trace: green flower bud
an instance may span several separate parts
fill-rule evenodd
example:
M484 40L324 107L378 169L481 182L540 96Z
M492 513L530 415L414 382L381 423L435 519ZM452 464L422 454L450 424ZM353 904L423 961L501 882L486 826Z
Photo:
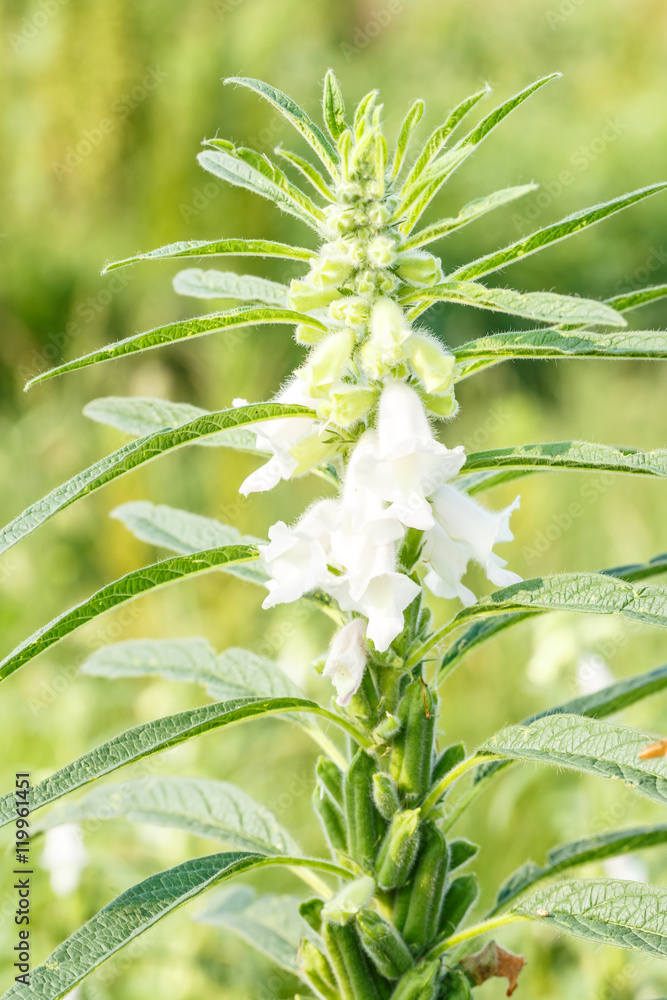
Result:
M313 805L319 819L328 845L334 855L339 851L347 853L347 836L344 812L327 796L323 793L321 787L316 787L313 796Z
M458 404L452 390L448 393L443 395L438 395L425 393L421 398L427 410L442 418L453 417L458 410Z
M383 772L376 772L373 776L373 797L376 807L385 820L391 820L395 813L400 809L401 805L397 789L394 781L389 775Z
M440 995L448 1000L471 1000L472 996L472 988L469 980L461 968L456 968L449 971L443 981Z
M386 743L396 735L400 729L400 723L397 717L387 712L381 722L377 725L373 731L373 738L376 743L381 744ZM394 810L392 810L391 816Z
M356 228L355 215L356 213L354 209L341 206L336 204L328 205L324 210L325 218L324 229L326 233L334 238L345 235Z
M426 964L418 966L410 970L400 979L392 996L392 1000L435 1000L439 990L439 982L440 964L439 959Z
M370 315L370 309L368 303L362 298L358 296L350 296L337 299L329 306L329 313L332 319L346 323L350 327L357 327L365 325L369 321Z
M383 234L376 236L369 241L367 248L367 255L370 262L374 267L381 268L385 268L390 266L395 262L396 258L395 241L389 236Z
M343 926L330 921L325 921L322 933L329 957L337 980L339 991L339 1000L383 1000L387 995L377 977L352 925Z
M357 923L361 945L380 973L390 980L397 979L407 971L413 964L412 956L401 936L395 927L373 910L362 910L357 917Z
M447 747L438 757L433 767L432 778L433 783L437 782L454 767L461 763L465 758L466 754L464 744L459 743Z
M462 874L452 880L446 891L442 906L438 929L439 936L450 936L455 933L476 900L479 893L478 883L475 874Z
M311 265L308 280L318 288L326 289L332 286L337 288L350 276L352 269L349 262L334 255L322 253Z
M418 949L431 942L438 932L448 870L448 850L445 837L432 820L422 824L422 841L412 877L408 886L411 890L408 908L402 932L408 945Z
M385 823L378 811L373 800L373 775L376 770L375 761L361 748L355 755L347 771L344 782L344 794L345 810L349 835L349 854L364 870L371 871L378 847L385 829Z
M419 835L418 831L421 809L414 809L395 814L378 854L376 865L377 878L379 886L384 889L394 889L406 882L411 868L415 860L419 845Z
M322 923L322 909L324 904L322 899L316 898L304 901L299 904L299 912L301 916L316 933L321 933Z
M451 390L453 381L454 356L445 352L436 340L422 334L413 334L410 338L407 345L411 364L415 373L422 383L427 393L432 394L442 394L447 393Z
M360 295L371 295L375 293L377 288L377 284L376 273L372 271L362 271L357 274L353 282L353 286L356 293Z
M325 440L315 432L299 440L290 450L292 455L299 464L293 475L300 475L318 465L336 451L336 444Z
M399 255L397 272L400 277L411 284L430 287L442 281L443 275L440 261L431 254L424 251L414 251Z
M338 987L334 973L328 960L310 940L304 939L300 942L298 962L301 970L316 992L326 1000L339 1000Z
M449 842L449 869L450 873L454 870L463 866L474 857L475 857L480 848L467 839L462 838Z
M317 344L330 334L326 331L300 323L296 328L295 333L295 339L298 343L305 344Z
M368 205L367 212L367 217L372 226L376 228L381 228L390 220L392 212L391 207L384 202L377 201Z
M370 388L342 383L333 388L328 397L318 409L318 414L322 419L330 421L340 427L349 428L365 417L375 402L376 392Z
M327 394L332 385L340 379L349 364L355 343L354 333L350 330L346 329L329 336L312 350L306 362L296 373L305 381L310 395L315 397Z
M345 924L371 901L375 890L375 883L372 877L366 876L345 884L341 890L325 904L322 910L323 917L339 924Z
M327 306L341 295L338 288L332 285L325 289L316 287L307 281L292 279L288 299L289 307L298 312L302 312Z
M380 379L387 375L406 355L405 341L410 337L411 330L402 311L396 302L386 297L380 297L373 306L370 322L370 337L363 345L360 351L360 358L364 368L372 378Z
M407 687L399 707L398 716L401 723L401 730L395 741L390 761L390 773L401 792L409 802L417 802L423 797L430 785L435 741L436 715L436 704L433 694L425 683L420 679L414 679Z

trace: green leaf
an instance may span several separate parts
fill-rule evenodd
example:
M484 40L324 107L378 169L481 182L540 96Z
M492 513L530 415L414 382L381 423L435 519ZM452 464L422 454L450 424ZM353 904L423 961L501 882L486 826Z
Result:
M667 181L645 187L628 194L590 208L573 213L556 223L548 226L523 239L456 269L450 276L452 279L465 280L475 279L509 265L562 240L602 220L667 188Z
M254 162L250 162L249 152L225 143L225 147L202 151L197 157L199 164L210 173L235 186L244 188L273 202L284 211L300 220L316 231L324 216L322 212L301 189L292 184L281 170L259 154L255 154ZM218 143L218 140L209 140L209 144Z
M453 231L460 229L496 208L507 204L533 191L537 190L539 186L535 184L528 184L519 186L510 187L497 191L490 195L476 199L464 206L456 217L443 219L416 233L400 245L399 249L403 252L415 249L437 240Z
M667 358L667 333L662 331L615 330L602 333L587 332L567 333L543 329L526 331L512 331L478 339L453 349L457 360L456 378L460 380L490 366L516 358L545 359L576 358L596 358L616 360L651 360Z
M323 111L323 119L331 137L335 142L347 128L345 117L345 104L340 84L333 71L328 68L324 82L322 107Z
M229 311L209 314L165 325L140 334L136 334L74 360L37 375L26 383L26 390L39 383L56 376L131 354L160 347L186 339L192 339L224 331L262 324L304 324L326 333L327 327L309 315L282 308L263 306L242 306Z
M101 615L141 596L177 582L215 570L233 571L236 565L256 559L259 554L254 546L231 545L202 551L191 555L172 557L134 571L106 586L72 609L60 615L38 630L0 662L0 681L4 679L44 651Z
M309 867L344 875L343 870L318 859L269 858L253 854L230 852L194 859L149 877L121 894L96 914L53 951L44 963L31 971L28 992L22 984L14 984L4 995L3 1000L24 1000L28 996L33 1000L60 1000L91 972L164 917L210 888L234 876L272 865L283 865Z
M210 241L180 241L143 253L107 264L101 274L145 260L155 260L178 259L186 257L219 256L233 255L238 256L276 257L284 259L308 262L315 256L315 252L307 248L295 247L283 243L264 240L227 239Z
M295 153L280 146L275 148L275 153L291 163L309 182L316 191L328 201L333 202L334 198L332 192L327 183L320 173L309 161Z
M533 320L540 320L556 326L561 323L580 323L619 326L623 326L627 323L620 314L603 303L594 300L545 292L533 292L523 293L503 288L489 289L475 282L450 281L427 289L411 290L400 298L403 304L417 303L416 307L410 310L409 317L417 316L436 302L444 301L467 304L480 308L512 314Z
M439 678L440 682L455 668L468 653L512 625L525 621L533 612L524 613L520 612L515 614L502 615L476 622L444 653L440 666ZM602 574L618 578L630 582L636 582L653 577L667 571L667 554L663 554L644 564L628 565L602 570Z
M87 785L101 777L111 774L123 767L159 753L205 733L243 723L253 719L304 713L316 715L336 724L366 746L370 743L348 720L304 698L257 698L249 697L214 703L143 723L111 738L62 768L34 787L31 808L34 812ZM14 791L0 797L0 827L14 822L16 817Z
M542 888L512 912L539 921L571 935L597 943L632 949L663 959L667 957L667 890L660 887L610 879L593 879L589 880L571 880Z
M223 928L227 931L237 935L247 943L261 952L278 965L298 975L302 975L298 961L299 943L304 938L314 938L314 933L299 912L300 899L292 896L258 895L251 887L243 885L215 891L209 896L205 909L198 912L195 918L197 922Z
M231 783L203 778L152 775L116 784L105 784L92 790L77 802L63 804L48 813L47 817L34 827L36 833L66 823L79 823L90 819L109 820L123 818L135 823L150 824L183 830L194 836L217 840L234 849L263 854L301 855L301 849L270 810L255 801L241 789Z
M425 105L423 100L417 98L411 105L402 123L397 140L390 176L390 181L395 181L399 174L405 160L414 131L422 117L425 109Z
M208 413L174 429L160 430L124 446L75 476L29 507L0 531L0 555L54 515L79 499L99 489L108 483L165 453L192 443L198 443L223 431L236 431L250 424L286 416L316 416L302 406L269 403L246 406Z
M648 476L667 477L667 449L660 449L650 452L644 452L634 449L575 441L563 441L529 445L478 452L467 455L461 474L504 469L513 469L530 472L536 470L592 470Z
M547 854L546 864L540 867L533 862L527 862L505 880L499 890L495 904L488 916L494 915L536 883L552 877L566 870L591 862L598 861L625 854L641 849L663 844L667 842L667 824L617 830L579 839L552 849Z
M656 802L667 805L667 778L663 759L640 761L639 752L656 737L625 727L581 715L551 714L539 718L527 725L509 726L492 737L477 751L482 754L495 754L502 758L535 762L621 780L627 785Z
M173 280L174 290L181 295L205 299L228 298L247 301L262 302L282 307L286 306L289 288L283 284L250 275L239 275L234 272L222 272L214 269L206 270L193 268L180 271Z
M667 284L647 287L634 292L620 294L611 298L606 300L608 304L619 311L623 312L633 310L646 304L660 300L667 297Z
M338 154L336 148L322 131L298 105L285 94L268 84L256 79L241 77L230 77L224 81L228 84L234 83L252 90L268 101L297 129L320 158L334 178L337 174Z
M214 519L165 505L155 505L149 501L132 501L115 508L110 515L119 521L140 540L182 554L192 554L202 550L230 545L255 545L264 541L254 537L242 536L238 529ZM267 577L256 568L244 567L241 576L249 572L252 578L258 578L263 582Z

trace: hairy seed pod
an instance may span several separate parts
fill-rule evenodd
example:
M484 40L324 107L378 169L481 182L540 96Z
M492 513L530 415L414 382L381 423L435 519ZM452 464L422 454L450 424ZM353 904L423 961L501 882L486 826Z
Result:
M471 1000L472 994L472 990L470 982L464 972L459 968L454 968L448 972L441 986L440 996L445 1000Z
M323 927L323 937L339 988L339 1000L386 1000L389 992L386 984L374 971L368 957L362 948L355 929L352 925L342 925L325 921Z
M392 996L392 1000L434 1000L438 994L440 966L439 959L431 962L417 966L406 973L398 983Z
M318 783L335 805L342 809L343 807L343 773L339 767L332 761L327 758L320 756L317 760L315 772Z
M450 771L464 760L466 755L465 748L463 743L459 743L447 747L437 758L433 767L432 782L435 784Z
M443 936L449 936L455 933L471 907L476 900L479 893L477 878L474 874L463 874L453 879L447 889L442 907L439 928L439 934Z
M461 867L474 857L475 857L480 848L467 839L457 839L449 842L449 872Z
M321 933L322 921L322 910L324 903L323 899L317 898L303 901L299 905L299 912L301 916L317 934Z
M411 967L413 962L412 956L401 936L394 926L373 910L362 910L357 917L357 921L360 941L363 948L381 974L391 980L397 979Z
M338 985L331 964L323 953L308 939L303 939L299 945L298 963L299 967L314 990L326 1000L339 1000Z
M405 882L416 857L419 845L419 825L421 809L414 809L395 814L379 851L376 864L376 872L378 884L383 890L396 888Z
M418 678L408 685L399 708L398 713L402 726L395 741L390 762L390 772L407 803L420 801L430 785L434 748L436 717L436 704L432 693L422 680Z
M348 851L345 817L342 810L326 795L322 796L320 790L317 786L313 795L313 805L320 821L328 844L332 852L339 851Z
M348 836L348 849L351 856L364 870L372 871L377 850L386 825L375 805L373 798L373 775L376 769L376 765L372 757L363 750L359 750L354 757L345 776L344 787L344 797Z
M376 807L384 819L391 820L395 813L399 811L401 806L399 797L396 785L391 776L383 772L376 772L373 776L373 797Z
M427 944L434 938L438 930L442 904L448 872L448 849L445 837L433 821L426 821L422 827L422 842L411 881L412 890L404 926L402 932L407 943L412 947L418 949Z

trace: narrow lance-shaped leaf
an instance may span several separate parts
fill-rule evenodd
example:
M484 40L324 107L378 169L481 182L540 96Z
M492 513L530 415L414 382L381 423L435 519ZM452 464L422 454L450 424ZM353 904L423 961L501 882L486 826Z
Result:
M611 879L592 879L588 880L570 880L542 888L512 911L518 916L532 919L574 936L603 945L610 945L637 950L654 957L667 958L667 890L661 887Z
M662 360L667 358L667 333L662 331L613 330L605 333L581 332L564 333L552 330L533 330L504 332L470 342L453 350L456 359L455 378L461 380L483 369L501 362L517 358L534 359L576 359L597 358L611 360Z
M505 880L498 893L495 904L488 916L494 915L538 882L545 880L572 868L591 862L600 861L639 850L667 843L667 823L662 825L638 827L611 831L577 840L552 849L548 852L545 865L540 866L532 862L527 862Z
M219 841L232 848L264 854L301 855L301 849L269 809L259 804L240 788L227 782L203 778L152 775L121 783L100 785L75 803L65 803L50 811L33 829L38 832L66 823L80 823L90 819L109 821L121 818L137 823L157 825L185 831L192 835Z
M207 270L191 268L179 272L173 279L174 290L181 295L205 299L228 298L245 301L260 302L285 307L287 302L288 287L280 283L250 275L239 275L234 272L223 272L213 269Z
M316 416L301 406L269 403L212 412L195 418L175 429L160 430L128 444L107 456L55 489L45 497L33 504L0 530L0 555L54 515L84 496L88 495L145 463L151 461L168 452L216 436L222 431L235 431L253 423L289 416Z
M479 754L496 754L502 758L535 762L621 780L641 794L661 804L667 804L667 775L663 760L640 760L639 755L641 750L656 737L598 719L577 715L553 714L539 718L527 725L510 726L491 737L479 750Z
M298 170L301 174L317 192L328 201L333 202L334 198L331 190L325 180L316 168L307 160L292 151L288 150L281 146L275 147L275 153L283 158Z
M336 142L347 128L345 117L345 104L340 84L333 71L328 69L324 80L322 108L324 121L331 137Z
M444 301L467 304L480 308L516 315L533 320L540 320L553 325L564 323L581 323L618 326L623 326L627 323L620 314L605 304L594 300L545 292L533 292L523 293L510 289L500 288L490 289L478 283L451 281L426 289L411 291L402 297L403 304L417 303L409 313L410 317L417 316L436 302Z
M315 256L315 252L306 248L297 247L274 241L238 239L226 239L210 241L184 241L172 243L159 248L107 264L101 274L142 261L178 259L188 257L227 256L225 255L242 256L273 257L304 262L308 262Z
M142 760L208 732L237 725L254 719L298 713L309 713L330 721L350 734L355 741L367 746L369 742L349 721L304 698L255 698L249 697L215 703L153 720L134 727L112 738L68 764L32 788L31 812L35 812L98 779L113 773L125 766ZM12 823L16 817L15 793L10 792L0 798L0 827Z
M168 324L143 333L130 336L108 346L56 367L34 377L25 386L26 390L39 383L62 374L139 352L157 348L168 344L230 330L263 324L281 324L285 325L303 324L322 331L327 330L323 324L306 314L298 313L292 310L266 306L243 306L227 312L214 313Z
M195 920L237 935L247 943L261 952L278 965L298 975L303 975L298 959L299 946L302 939L316 936L299 912L300 899L293 896L257 895L253 889L244 885L213 891L208 898L205 908L197 913Z
M652 286L628 293L623 293L606 300L608 304L619 311L630 311L650 303L655 302L667 297L667 284Z
M122 893L96 914L57 948L44 963L31 971L29 988L16 983L4 994L3 1000L58 1000L66 995L91 972L167 915L212 887L232 877L271 865L303 866L330 872L337 875L345 875L345 871L327 862L316 859L269 858L254 854L235 852L212 855L191 860L150 877Z
M557 223L548 226L523 239L456 269L450 276L452 279L465 280L475 279L504 267L516 261L521 260L547 246L552 245L602 220L667 188L667 181L645 187L628 194L590 208L571 214Z
M106 586L72 609L60 615L34 633L0 662L0 681L5 679L36 656L103 614L143 595L180 581L219 569L232 572L237 565L257 559L258 553L254 546L231 545L207 550L192 555L172 557L134 571Z
M667 475L667 449L644 452L634 449L575 441L562 441L490 450L466 455L466 462L461 471L461 475L483 471L509 468L528 471L539 470L590 470L658 477L662 478Z
M503 206L539 188L535 183L502 189L490 195L473 200L462 208L457 216L441 220L416 233L400 245L400 251L407 251L415 249L437 240L446 235L467 225L496 208Z
M399 175L407 154L414 131L422 117L425 109L425 105L423 100L417 98L411 105L401 125L398 136L391 171L390 178L393 182Z
M293 100L278 89L257 79L241 77L229 77L224 82L228 84L234 83L254 91L275 107L300 133L320 158L329 171L335 179L337 175L338 154L335 147L325 134Z
M501 615L475 622L443 655L440 665L439 678L440 683L456 667L467 654L509 627L531 617L531 612L518 612L514 614ZM667 554L663 554L644 564L628 565L610 568L600 571L602 574L618 578L629 582L638 582L661 574L667 570Z

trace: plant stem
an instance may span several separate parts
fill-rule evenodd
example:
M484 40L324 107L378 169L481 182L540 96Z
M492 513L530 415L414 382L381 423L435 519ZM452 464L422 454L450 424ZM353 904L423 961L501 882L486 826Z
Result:
M425 956L427 961L438 957L450 948L476 937L506 925L529 920L530 918L516 914L509 914L487 920L472 926L434 945Z
M451 785L472 768L491 760L495 760L499 759L496 755L486 754L476 754L465 760L448 772L443 777L429 792L422 805L422 813L425 817L435 807L444 793Z

